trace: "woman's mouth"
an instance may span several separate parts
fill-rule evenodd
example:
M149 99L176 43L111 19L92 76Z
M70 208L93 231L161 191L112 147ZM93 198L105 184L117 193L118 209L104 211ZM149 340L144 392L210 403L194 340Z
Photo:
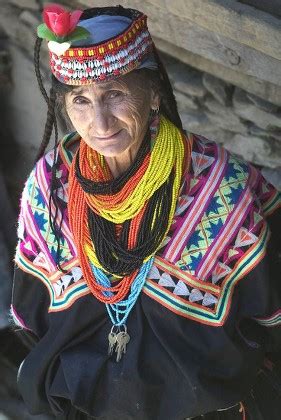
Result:
M116 139L122 130L121 128L120 130L112 134L104 136L95 136L96 139L102 141L108 141Z

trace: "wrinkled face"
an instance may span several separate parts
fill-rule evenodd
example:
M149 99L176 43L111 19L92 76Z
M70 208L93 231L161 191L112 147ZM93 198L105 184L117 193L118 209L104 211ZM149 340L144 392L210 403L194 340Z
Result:
M87 86L82 86L76 87L65 96L66 111L74 127L88 145L104 156L113 157L120 155L130 149L138 149L145 135L148 125L150 109L158 106L159 102L159 98L138 74L133 72L120 78L120 79Z

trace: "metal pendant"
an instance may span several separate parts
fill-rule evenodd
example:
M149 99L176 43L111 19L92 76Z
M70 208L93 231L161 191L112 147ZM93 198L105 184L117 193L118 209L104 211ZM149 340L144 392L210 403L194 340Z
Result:
M108 336L108 343L109 341L108 350L108 355L111 356L113 354L117 339L117 335L114 331L114 326L113 326Z
M110 332L108 336L108 355L111 356L114 352L115 350L116 356L116 361L118 362L122 359L122 355L126 353L127 345L130 341L130 337L128 333L127 334L127 329L126 325L123 325L119 327L117 327L113 325ZM116 333L114 330L117 328L117 329Z
M119 362L121 360L122 356L122 355L126 353L126 347L130 340L130 337L127 331L121 331L117 334L116 343L116 350L115 350L117 355L116 357L116 361Z

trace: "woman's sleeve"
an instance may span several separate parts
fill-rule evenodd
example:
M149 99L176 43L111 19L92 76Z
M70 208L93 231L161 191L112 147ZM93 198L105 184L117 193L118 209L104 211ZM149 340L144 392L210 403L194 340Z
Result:
M11 314L13 323L20 335L28 337L32 340L38 340L46 331L48 327L48 309L50 301L49 292L44 283L40 280L44 274L42 268L37 261L43 258L42 245L40 245L39 235L35 220L36 215L41 217L42 212L38 204L37 211L33 210L30 197L34 194L35 187L35 170L33 170L26 183L23 191L18 222L18 242L15 255L15 264L11 308Z
M48 328L48 315L49 297L45 286L34 277L15 266L14 275L11 308L11 314L14 328L24 343L29 348L42 337Z
M265 256L259 263L240 283L238 287L239 299L240 330L242 331L243 336L264 346L267 352L273 352L281 350L281 207L267 218L267 222L271 232L270 238L268 242Z

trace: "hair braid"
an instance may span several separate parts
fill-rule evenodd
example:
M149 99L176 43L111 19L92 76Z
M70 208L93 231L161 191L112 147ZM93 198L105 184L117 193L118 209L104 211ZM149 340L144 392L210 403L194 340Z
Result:
M178 112L177 103L174 95L172 86L168 75L164 65L161 60L155 45L154 46L154 51L153 51L156 61L158 65L159 73L163 83L165 90L166 95L162 99L162 106L164 113L168 119L172 122L181 130L183 130L182 124L180 116Z
M53 162L51 169L51 182L50 186L49 209L49 220L50 226L55 237L57 243L56 262L57 267L60 271L65 272L60 263L61 245L61 237L60 233L63 220L63 216L59 201L58 192L57 177L58 155L58 147L59 143L58 138L58 130L55 110L56 108L56 91L54 87L54 79L52 79L52 86L50 90L50 95L48 107L48 111L44 134L42 139L48 139L45 147L42 151L42 156L51 136L53 127L54 127L55 137L54 153ZM54 207L54 214L52 218L52 204ZM59 211L61 210L61 216L59 221Z
M48 145L54 128L55 137L54 158L51 170L51 179L49 203L49 223L57 242L57 249L56 262L59 269L64 272L60 264L61 243L60 238L60 233L62 222L62 216L59 222L58 220L59 210L60 209L59 200L57 193L57 170L58 136L58 129L56 115L56 97L57 97L54 79L53 77L49 97L43 84L40 68L40 51L42 40L37 37L34 50L34 67L36 76L40 90L48 106L47 116L45 124L43 136L36 159L37 162L43 155ZM54 209L54 213L53 218L51 209L53 205Z
M43 137L37 156L37 160L41 157L42 157L49 143L53 129L54 126L55 136L55 145L57 145L58 141L58 132L56 116L55 110L56 106L56 93L53 87L51 87L50 92L50 99L49 97L47 116L45 124Z
M42 42L42 39L38 37L37 37L35 42L34 53L34 64L35 72L38 84L41 92L44 98L48 105L49 99L49 98L43 84L40 68L40 50Z
M55 143L57 143L58 131L57 127L57 123L55 111L56 105L56 93L52 82L52 86L50 90L50 95L49 97L43 84L42 77L40 69L40 51L42 40L38 36L35 43L34 54L34 64L35 72L38 84L41 92L48 106L47 118L45 124L43 137L36 157L36 161L42 157L49 143L52 132L54 126L55 132Z

